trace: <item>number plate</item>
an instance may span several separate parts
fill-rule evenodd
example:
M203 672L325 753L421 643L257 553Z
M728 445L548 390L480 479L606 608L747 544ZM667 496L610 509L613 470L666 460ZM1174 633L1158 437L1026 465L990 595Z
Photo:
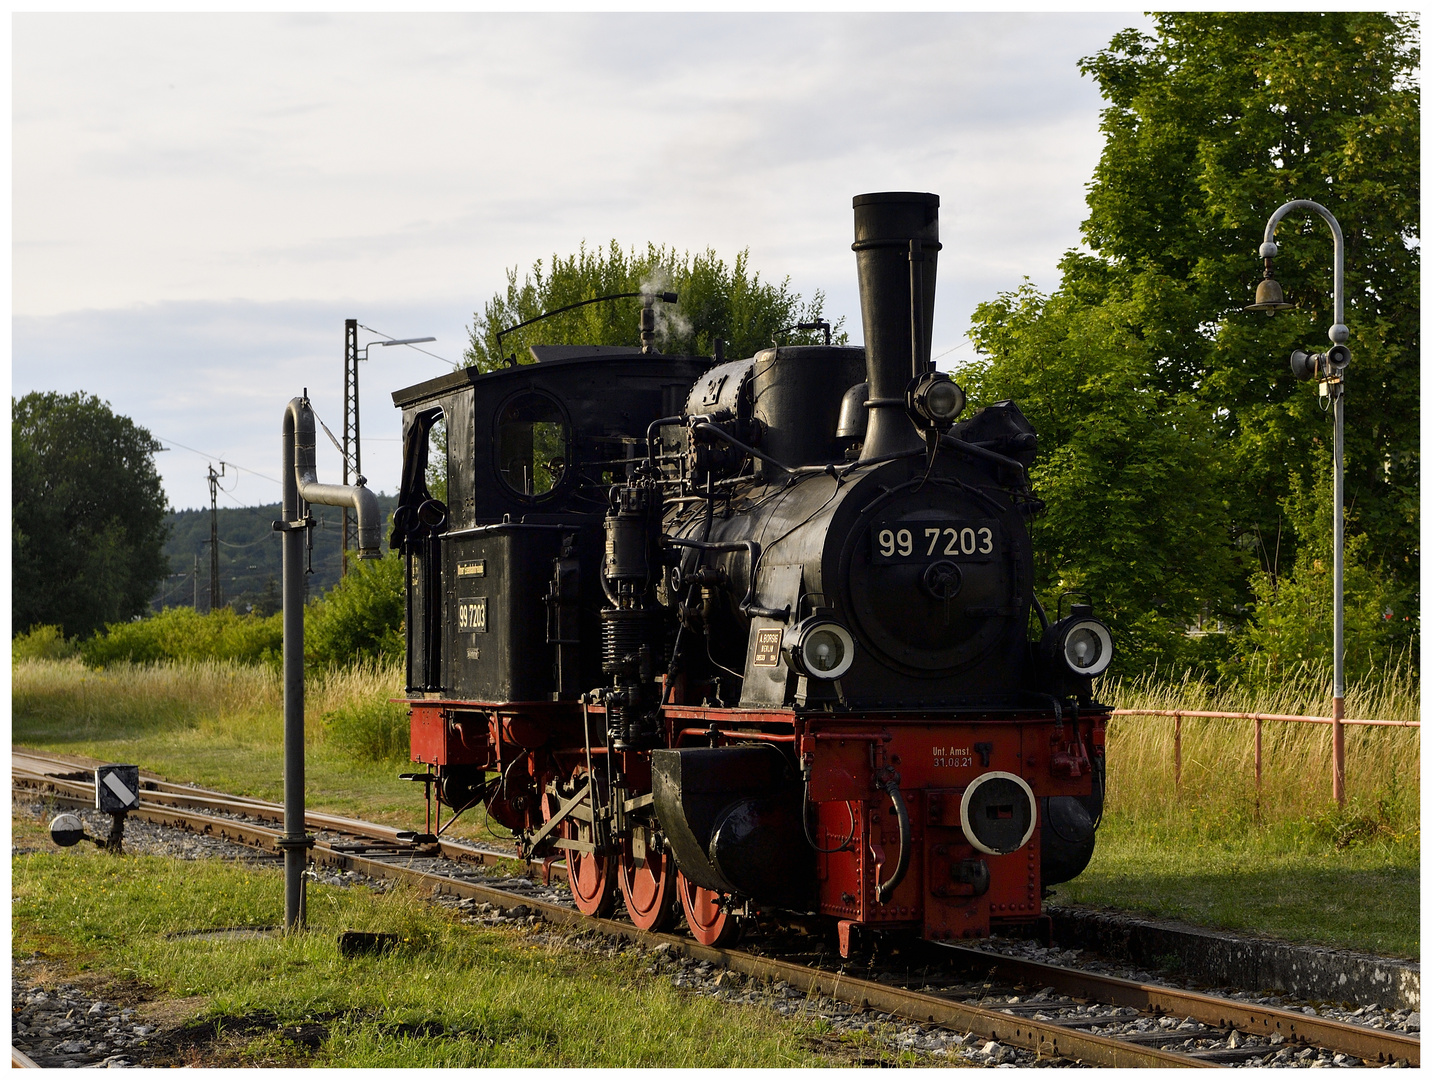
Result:
M871 529L872 562L876 564L911 562L930 562L938 560L989 561L995 556L1000 542L996 519L959 520L941 519L916 520L877 521Z
M487 597L478 598L460 600L458 604L458 626L459 632L475 633L487 633Z

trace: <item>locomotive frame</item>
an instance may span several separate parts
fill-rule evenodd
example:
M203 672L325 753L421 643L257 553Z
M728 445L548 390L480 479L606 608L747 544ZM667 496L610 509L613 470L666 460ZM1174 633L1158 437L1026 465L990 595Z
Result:
M566 858L574 901L587 914L610 915L619 893L637 927L668 928L681 910L698 940L719 945L755 913L783 908L827 917L846 956L857 929L901 930L935 940L970 938L1041 918L1042 888L1077 875L1090 859L1103 801L1105 706L1093 700L1092 680L1112 658L1111 634L1084 604L1052 624L1035 598L1027 519L1041 508L1027 482L1037 437L1014 403L1001 402L960 421L964 392L929 362L938 242L938 196L883 192L854 198L864 346L778 346L737 361L656 353L653 308L671 293L643 298L643 348L534 346L532 363L486 373L468 368L394 393L404 416L404 477L391 540L407 564L407 673L412 755L431 801L425 841L476 805L513 831L528 857ZM447 499L428 490L429 453L445 445Z

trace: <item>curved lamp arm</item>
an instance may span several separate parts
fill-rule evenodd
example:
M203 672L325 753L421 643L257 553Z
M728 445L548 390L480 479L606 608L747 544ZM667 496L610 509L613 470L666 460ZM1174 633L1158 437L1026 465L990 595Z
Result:
M1329 339L1335 344L1345 344L1350 334L1344 322L1344 237L1339 224L1333 214L1320 204L1311 200L1298 199L1282 204L1270 217L1265 228L1264 242L1259 249L1259 257L1267 259L1274 257L1279 252L1274 237L1277 225L1286 214L1295 209L1313 210L1329 224L1334 240L1334 324L1329 330Z

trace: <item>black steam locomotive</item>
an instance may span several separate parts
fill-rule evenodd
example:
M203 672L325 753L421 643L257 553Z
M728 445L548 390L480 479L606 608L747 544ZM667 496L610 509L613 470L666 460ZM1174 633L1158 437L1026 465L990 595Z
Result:
M701 942L729 941L745 916L778 908L830 916L847 953L853 928L907 929L937 940L985 936L997 925L1039 919L1042 886L1074 877L1089 861L1102 805L1105 707L1092 700L1091 682L1111 661L1111 634L1084 604L1052 624L1035 597L1027 519L1041 508L1028 485L1037 436L1013 402L998 402L963 420L964 392L929 362L938 244L938 196L887 192L855 197L855 241L865 345L776 347L737 361L660 354L653 348L654 305L672 297L645 297L641 348L534 346L532 363L486 373L471 368L394 393L404 413L404 470L392 542L407 561L407 673L413 753L441 813L479 806L515 832L529 857L565 855L573 898L587 914L611 914L618 894L638 927L667 928L680 912ZM429 491L430 448L446 445L446 503Z

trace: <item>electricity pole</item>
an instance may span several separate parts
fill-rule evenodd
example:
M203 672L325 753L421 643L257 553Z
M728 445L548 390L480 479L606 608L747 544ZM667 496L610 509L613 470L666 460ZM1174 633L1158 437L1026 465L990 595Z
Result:
M211 554L210 598L210 612L216 611L222 604L219 569L217 506L218 479L224 475L225 462L220 462L220 471L216 473L211 463L208 468L208 481L211 498L211 534L210 538Z
M343 467L342 483L346 487L351 485L361 473L360 446L357 319L346 319L345 324ZM350 546L355 538L356 523L351 509L345 505L343 511L341 576L347 576Z
M343 486L366 484L361 469L358 365L360 360L366 360L368 349L375 344L384 346L411 345L435 341L432 336L374 341L360 348L357 344L358 323L356 319L346 319L345 324L343 455ZM356 523L351 509L345 505L343 511L342 576L347 574L350 547L356 539Z

